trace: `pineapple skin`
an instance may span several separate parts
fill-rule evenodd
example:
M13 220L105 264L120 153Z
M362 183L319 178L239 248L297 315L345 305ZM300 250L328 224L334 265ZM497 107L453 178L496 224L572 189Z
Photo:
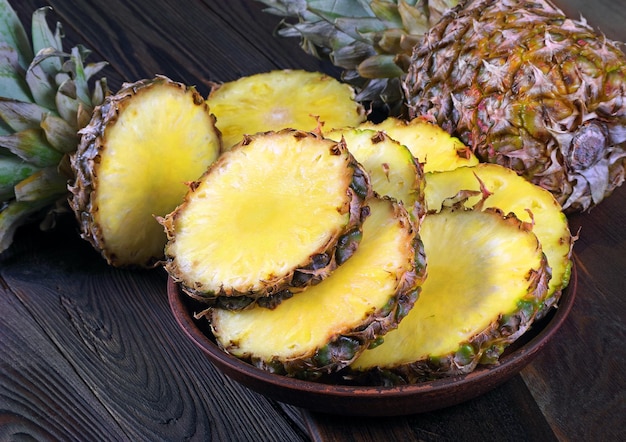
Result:
M504 165L552 192L567 213L588 210L608 196L624 181L626 162L626 58L616 43L596 34L585 22L568 19L561 11L542 0L532 2L521 0L473 0L448 12L425 36L421 44L415 48L403 86L410 117L430 115L444 128L470 146L481 161Z

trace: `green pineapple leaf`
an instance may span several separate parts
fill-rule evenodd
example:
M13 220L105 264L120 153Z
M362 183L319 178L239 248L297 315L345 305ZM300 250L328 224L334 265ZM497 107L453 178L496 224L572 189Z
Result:
M7 149L21 159L37 167L42 167L56 165L61 159L63 154L51 148L43 131L38 128L33 128L7 135L0 136L0 146Z
M13 48L6 46L0 46L0 96L21 101L31 101L32 99L28 86L19 72L20 68L18 58L18 54Z
M38 170L35 166L29 164L14 156L4 156L0 155L0 199L5 200L8 198L12 198L14 194L14 186L21 181L25 179L30 175Z
M0 38L1 46L6 46L12 48L17 52L19 65L23 70L27 69L33 57L33 53L26 32L17 15L10 5L7 0L4 0L0 2Z

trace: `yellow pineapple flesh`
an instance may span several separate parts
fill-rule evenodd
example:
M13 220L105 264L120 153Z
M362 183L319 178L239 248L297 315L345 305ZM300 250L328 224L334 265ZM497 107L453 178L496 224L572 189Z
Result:
M82 139L77 151L72 157L72 166L76 173L76 179L71 188L70 204L75 212L83 234L110 264L117 266L150 266L163 258L166 235L154 217L166 215L178 205L187 191L187 182L197 179L220 154L220 138L214 124L214 119L201 96L193 89L163 77L156 78L125 85L118 94L108 97L103 105L97 108L89 125L81 132Z
M547 289L548 269L540 244L527 223L522 223L512 215L506 216L494 209L468 210L460 204L425 215L420 232L428 262L428 274L418 301L396 329L388 333L381 344L364 352L350 367L355 372L365 373L368 381L386 384L409 383L471 372L479 362L495 362L506 346L525 332L532 323Z
M365 110L362 105L355 100L355 92L350 86L322 73L297 70L277 70L244 77L225 83L214 86L207 99L209 105L217 120L217 125L222 134L224 147L228 149L242 140L244 135L252 135L259 132L289 128L310 131L315 130L321 122L327 130L334 128L357 125L366 120Z
M572 264L571 255L574 239L570 232L567 219L555 197L548 191L530 182L513 171L500 165L482 163L472 167L461 168L450 171L426 174L426 205L429 210L439 210L444 200L462 190L480 191L482 185L490 194L483 203L485 207L499 208L506 213L513 212L521 221L533 224L533 232L538 237L551 269L552 276L549 282L549 289L546 295L545 304L542 314L559 299L561 290L568 286ZM477 203L479 196L468 198L466 204L470 206Z
M336 142L308 132L286 129L278 132L261 133L245 138L243 142L223 154L198 181L192 184L183 204L161 221L168 234L166 269L190 295L207 302L222 297L264 298L273 295L286 296L324 278L350 255L360 239L361 224L368 212L363 200L371 193L369 178L342 142Z
M425 276L425 259L421 242L409 215L403 207L389 199L371 198L368 202L372 214L364 221L362 240L354 254L323 281L284 301L274 309L257 307L241 311L213 309L206 313L218 344L228 352L268 371L304 378L315 378L322 374L337 371L348 364L374 340L395 327L414 303Z
M360 128L368 128L382 131L408 148L416 159L423 164L425 172L452 170L460 167L478 164L478 158L459 139L451 136L438 125L426 119L418 117L408 121L400 118L389 117L381 122L375 123L368 121L361 124Z
M373 191L382 196L388 196L402 202L416 219L422 218L424 208L424 174L421 165L417 162L408 148L390 137L383 132L370 129L344 128L329 131L323 134L327 137L336 140L344 139L349 150L363 166L370 176Z

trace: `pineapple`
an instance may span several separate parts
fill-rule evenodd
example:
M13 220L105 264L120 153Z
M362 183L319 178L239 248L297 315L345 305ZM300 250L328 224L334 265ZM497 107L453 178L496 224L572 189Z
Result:
M67 183L71 176L67 155L76 150L79 139L77 132L88 123L93 108L102 102L108 90L105 78L90 81L107 63L84 63L91 52L82 46L75 46L65 53L62 42L63 32L59 23L53 31L47 26L46 15L50 8L38 8L32 15L32 38L30 43L26 32L7 0L0 0L0 51L2 55L0 90L0 254L10 246L17 228L27 222L39 220L41 229L53 228L57 214L67 211Z
M549 307L556 304L562 290L568 285L572 266L571 255L574 239L570 233L567 220L558 203L550 192L527 181L508 168L494 164L481 164L471 167L466 167L444 172L426 173L425 197L427 209L436 211L440 209L445 198L462 190L480 191L481 187L490 193L483 203L487 207L497 208L506 213L512 212L523 222L533 224L533 232L539 239L551 270L551 277L546 295L541 311L541 315L548 311ZM468 198L467 205L476 203L478 197Z
M478 158L458 139L451 136L439 126L424 118L418 117L409 121L394 117L389 117L376 124L370 121L362 123L360 127L377 129L385 132L392 138L406 146L417 160L424 165L424 172L430 172L451 170L460 167L478 164Z
M316 379L324 374L333 373L351 363L369 344L395 327L415 302L425 277L425 259L421 241L408 213L402 206L390 199L371 198L368 202L372 214L364 221L362 241L350 259L336 269L328 278L283 302L273 310L260 307L239 311L211 309L204 313L209 321L218 344L226 351L263 369L276 373L307 379ZM267 256L263 250L257 250L263 257Z
M502 164L552 192L567 212L587 210L609 195L624 179L626 164L626 57L615 43L597 35L583 22L567 19L561 11L542 0L531 2L515 1L475 0L445 16L425 37L425 44L416 48L404 83L410 115L432 115L436 121L472 148L481 161Z
M349 150L366 170L370 177L373 191L382 196L388 196L403 203L409 212L418 220L423 216L424 188L424 175L422 167L415 159L407 147L392 139L383 132L369 129L343 128L324 133L325 137L338 141L344 139Z
M223 142L226 149L240 142L246 134L251 135L256 133L287 128L309 131L314 131L320 123L328 130L333 128L357 125L366 119L365 111L362 105L355 101L353 88L325 74L298 70L279 70L243 77L234 81L214 85L207 100L212 111L217 119L217 125L222 134Z
M174 209L188 190L187 183L199 177L220 154L221 146L215 120L204 100L195 89L173 81L163 76L125 84L117 94L108 96L103 104L95 109L91 121L81 132L82 138L79 146L71 158L71 164L76 176L70 187L71 195L70 204L80 225L82 236L92 244L111 265L121 267L150 267L164 258L164 248L167 238L155 216L163 216Z
M414 117L427 115L469 147L481 161L502 164L551 192L566 212L585 211L596 205L623 183L626 170L626 57L616 43L598 34L582 20L572 20L547 0L465 0L453 8L455 1L433 1L407 2L385 1L259 0L269 6L267 12L297 18L297 23L283 22L279 35L301 37L305 49L345 69L343 78L357 87L357 99L385 102L393 115ZM432 18L419 27L412 17Z
M549 270L539 242L531 229L533 225L519 221L514 215L503 216L502 212L495 209L465 208L462 201L437 212L430 212L424 217L420 232L428 262L428 276L423 285L419 299L397 328L384 335L382 342L362 353L350 366L349 376L360 382L391 384L414 383L432 379L469 373L480 363L495 363L505 348L527 330L534 320L546 293Z
M192 183L183 203L174 211L161 220L168 237L165 268L190 296L205 302L235 309L242 309L258 303L268 308L324 279L338 266L348 260L360 242L362 224L368 213L365 201L371 194L370 178L347 149L345 143L324 139L320 134L289 129L246 136L242 142L223 154L198 181Z

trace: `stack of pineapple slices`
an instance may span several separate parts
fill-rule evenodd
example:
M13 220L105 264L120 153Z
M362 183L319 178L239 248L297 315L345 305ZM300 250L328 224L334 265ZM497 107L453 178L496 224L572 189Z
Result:
M569 281L573 240L560 207L551 194L499 165L480 164L465 146L429 121L388 119L378 124L369 123L352 93L325 76L297 71L280 71L250 77L217 87L205 102L189 90L162 79L127 87L124 94L110 97L83 134L83 142L72 163L78 171L72 204L88 238L115 265L128 265L158 259L158 249L131 256L139 246L123 247L136 233L126 226L159 221L165 247L165 268L187 294L206 305L196 317L208 319L217 343L226 351L265 370L310 380L332 375L334 380L383 384L410 383L472 371L480 363L496 363L501 353L553 305ZM171 170L137 176L137 164L150 157L165 133L154 134L162 124L177 136L203 128L200 143L177 137L174 145L189 147L189 157ZM177 96L177 112L157 115L158 126L150 126L155 117L135 125L145 106L157 109L148 98L153 94L158 101ZM117 200L112 197L139 184L143 198L177 186L167 199L171 209L125 195ZM270 122L258 123L261 111L249 109L249 100L232 98L253 96L263 103L263 113L272 117ZM294 101L286 91L309 90L308 107ZM124 208L143 206L141 220L129 222ZM196 154L209 150L199 169L187 168ZM191 125L180 126L195 105L202 110ZM227 142L217 148L212 133L217 128ZM330 107L351 118L349 123L326 112ZM337 93L319 99L317 86ZM159 146L161 154L170 154L169 148ZM130 154L124 143L140 151ZM123 95L135 97L126 104Z

